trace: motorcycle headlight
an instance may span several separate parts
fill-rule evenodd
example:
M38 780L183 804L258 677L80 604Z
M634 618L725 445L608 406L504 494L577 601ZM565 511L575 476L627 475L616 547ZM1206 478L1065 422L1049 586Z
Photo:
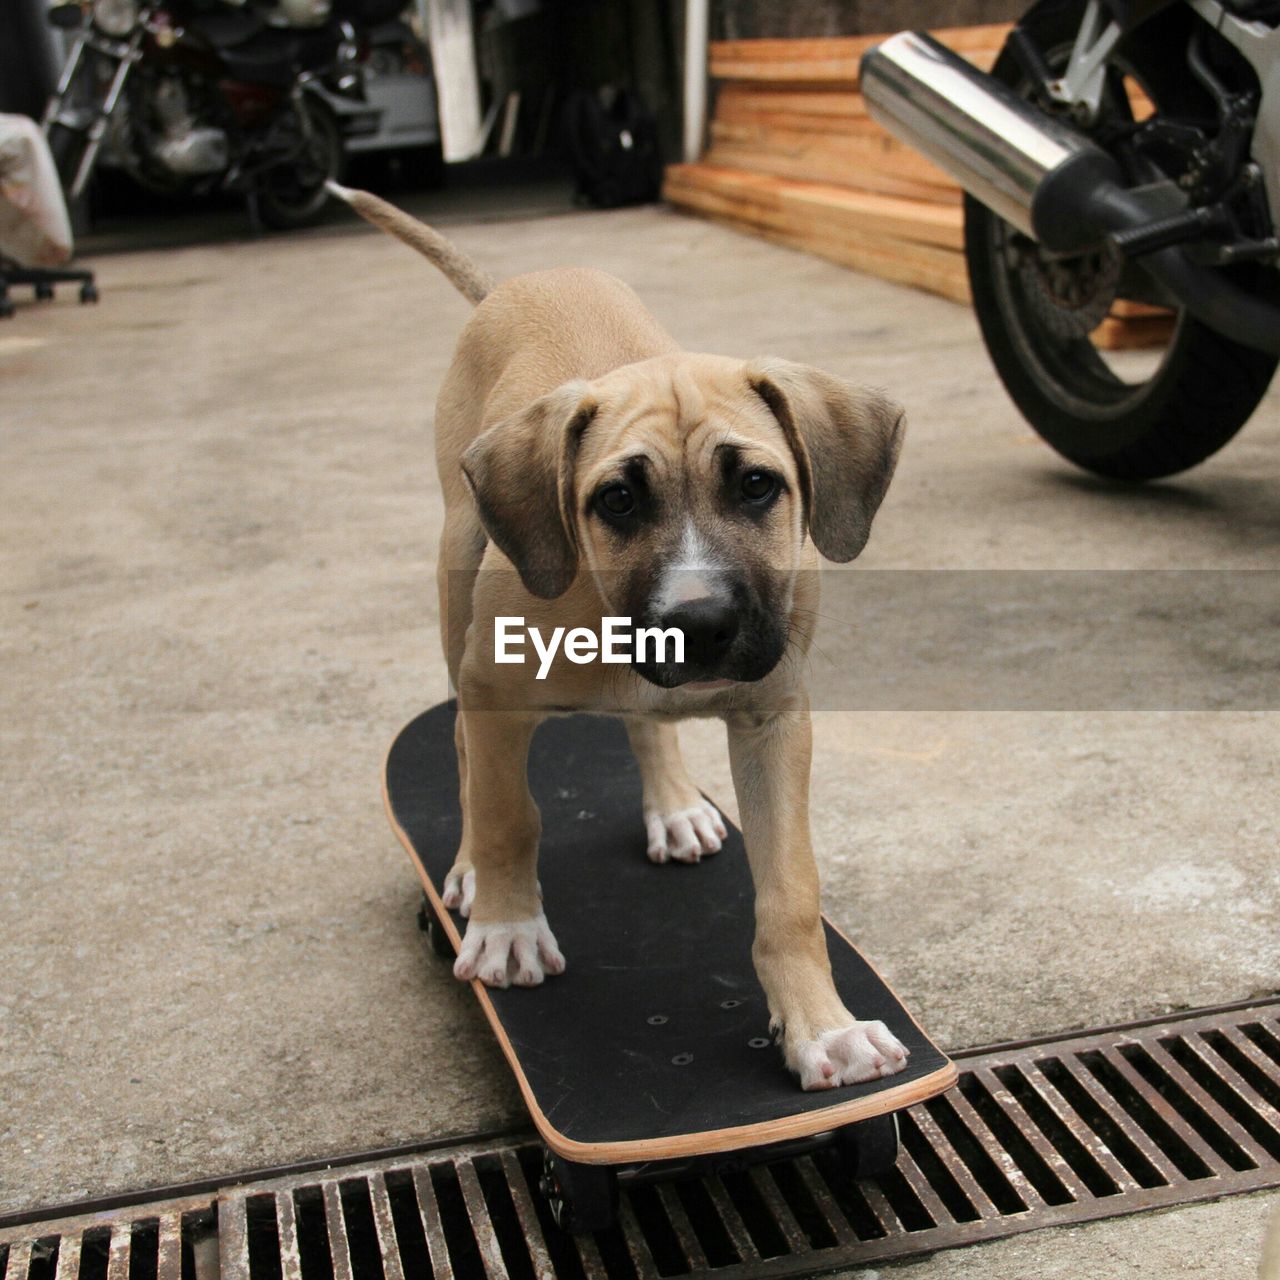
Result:
M139 12L138 0L94 0L92 8L93 23L106 35L117 38L122 38L130 33L138 20Z

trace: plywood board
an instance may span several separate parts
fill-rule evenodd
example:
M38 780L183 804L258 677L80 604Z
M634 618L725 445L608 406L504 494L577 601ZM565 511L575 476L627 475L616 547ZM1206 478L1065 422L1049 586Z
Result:
M871 47L887 38L885 34L871 36L826 38L805 40L749 40L713 42L710 47L710 73L714 79L783 83L857 84L861 58ZM932 34L948 47L962 54L984 69L989 69L1010 28L1006 23L965 28L936 29Z
M733 151L738 158L735 167L805 180L839 182L855 185L861 169L874 168L898 177L936 186L955 188L955 181L940 168L896 139L884 133L867 137L849 134L834 135L714 121L711 128L712 149Z
M963 230L960 208L861 192L837 185L797 182L705 165L675 166L668 174L668 186L675 198L705 192L737 204L748 218L754 209L786 219L789 228L796 231L861 233L935 245L958 252L962 248Z

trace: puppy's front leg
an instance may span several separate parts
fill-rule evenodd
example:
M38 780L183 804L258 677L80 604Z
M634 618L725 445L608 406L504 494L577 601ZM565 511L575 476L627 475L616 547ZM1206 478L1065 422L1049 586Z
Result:
M787 1064L807 1091L860 1082L897 1073L906 1063L907 1051L880 1021L860 1021L844 1007L833 983L821 918L819 878L812 851L808 817L808 791L811 757L811 729L807 699L802 693L782 710L763 720L739 714L728 721L730 759L756 895L756 931L752 957L768 1001L772 1027L780 1036Z
M563 973L565 962L543 912L536 870L541 818L527 786L527 752L538 719L531 715L459 709L466 760L463 800L467 850L475 876L475 896L453 973L462 980L478 977L488 986L538 986L546 975Z

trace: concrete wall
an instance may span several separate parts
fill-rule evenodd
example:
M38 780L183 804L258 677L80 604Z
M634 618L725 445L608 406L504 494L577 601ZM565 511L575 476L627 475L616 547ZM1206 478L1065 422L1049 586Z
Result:
M813 37L891 32L907 28L969 25L1013 20L1030 7L1031 0L792 0L718 0L713 8L713 38L737 39L779 37Z

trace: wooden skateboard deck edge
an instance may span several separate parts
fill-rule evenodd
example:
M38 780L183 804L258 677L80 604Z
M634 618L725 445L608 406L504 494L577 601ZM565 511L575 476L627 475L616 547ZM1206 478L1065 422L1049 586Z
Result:
M660 1138L585 1144L575 1141L558 1132L541 1110L483 982L473 978L470 985L510 1067L539 1136L549 1149L566 1160L589 1165L620 1165L683 1158L748 1149L806 1137L906 1108L952 1088L958 1078L958 1068L948 1059L943 1068L905 1085L883 1089L869 1096L787 1116L771 1121ZM396 818L387 789L385 762L381 782L383 803L391 828L409 855L436 916L456 950L462 941L450 912L444 906L409 837ZM912 1024L924 1033L888 983L884 983ZM828 924L852 950L857 950L839 928L828 920ZM863 957L883 983L876 967Z

